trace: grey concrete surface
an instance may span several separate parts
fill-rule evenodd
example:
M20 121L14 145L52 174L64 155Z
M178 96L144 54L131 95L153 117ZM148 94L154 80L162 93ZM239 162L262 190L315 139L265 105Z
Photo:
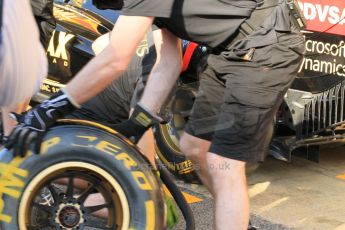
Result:
M326 230L328 229L345 230L345 176L341 176L345 173L345 147L339 147L333 148L330 146L324 146L321 151L321 156L320 163L315 163L299 158L294 158L289 164L271 159L268 159L265 164L249 177L251 204L251 212L259 216L264 219L285 225L291 228L298 229Z
M256 171L248 176L248 180L251 203L251 219L254 225L260 229L269 230L301 229L310 230L345 230L345 147L324 146L321 151L321 159L320 163L316 163L300 158L294 157L291 163L286 163L270 158ZM203 199L202 202L191 204L195 217L198 230L208 230L212 229L213 223L212 213L213 209L212 202L210 195L203 186L195 185L190 185L180 182L177 183L183 191ZM185 229L182 219L175 230Z

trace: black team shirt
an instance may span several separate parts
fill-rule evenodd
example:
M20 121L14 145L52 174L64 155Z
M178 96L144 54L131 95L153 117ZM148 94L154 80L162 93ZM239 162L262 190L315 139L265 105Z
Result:
M289 11L284 0L260 1L262 0L124 0L124 6L121 14L131 16L150 16L155 17L155 25L161 28L166 28L176 36L191 41L213 48L226 44L236 35L240 26L245 20L249 18L254 10L263 10L267 8L271 8L268 14L261 18L254 32L238 43L236 43L236 49L241 50L245 50L249 48L264 46L276 43L280 33L288 33L293 30L297 32L296 28L291 25ZM269 5L261 5L261 3Z
M250 0L125 0L124 2L123 15L142 16L152 16L156 17L155 23L158 27L162 27L166 28L178 37L205 45L213 48L224 42L228 38L237 31L238 27L245 19L249 17L257 5L256 1Z

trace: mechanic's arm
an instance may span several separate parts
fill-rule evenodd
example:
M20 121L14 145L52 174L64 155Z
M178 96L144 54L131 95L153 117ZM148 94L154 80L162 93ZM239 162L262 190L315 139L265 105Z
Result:
M137 46L144 36L152 24L153 18L151 17L127 16L120 16L117 21L111 35L110 44L96 57L91 60L76 76L65 88L65 90L73 99L76 104L82 104L90 99L108 86L111 82L117 78L126 70L135 51Z
M154 31L153 33L157 56L156 62L152 70L145 88L142 98L135 108L129 120L120 124L116 128L118 131L135 142L138 142L144 133L153 125L162 121L162 119L156 114L166 99L174 85L181 71L182 63L182 54L180 40L168 31L164 29Z
M176 82L177 79L181 71L182 65L182 57L181 40L165 29L153 31L154 40L157 54L156 62L152 70L147 83L142 97L140 103L153 113L157 113L162 105L165 101Z
M153 17L125 16L120 16L117 21L112 32L111 41L105 50L87 64L66 87L66 88L55 94L48 100L30 110L24 115L13 114L18 122L18 126L14 129L5 145L8 148L14 148L14 155L24 155L32 142L36 141L35 152L39 154L40 148L40 144L44 134L48 128L52 126L58 118L70 113L82 104L100 92L108 85L125 71L137 46L153 23Z

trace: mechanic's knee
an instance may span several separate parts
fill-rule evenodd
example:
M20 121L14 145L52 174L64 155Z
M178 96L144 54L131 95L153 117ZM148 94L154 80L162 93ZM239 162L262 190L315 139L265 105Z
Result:
M221 156L214 153L208 152L206 156L207 170L207 171L210 176L213 186L216 186L223 183L224 179L230 182L232 180L237 181L235 180L244 179L245 177L245 168L246 164L245 162L232 159Z
M187 134L183 134L181 138L179 143L180 147L181 150L186 157L192 157L192 156L197 154L199 150L196 142L191 136Z
M200 153L201 155L200 141L199 139L186 133L181 137L180 142L180 148L183 153L186 157L194 162L198 162L199 161Z

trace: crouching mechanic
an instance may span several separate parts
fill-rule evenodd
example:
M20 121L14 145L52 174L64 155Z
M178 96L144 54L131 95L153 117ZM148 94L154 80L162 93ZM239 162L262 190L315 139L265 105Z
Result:
M40 140L43 134L59 117L70 112L99 92L126 69L136 46L153 22L159 28L153 32L157 55L157 59L148 81L144 94L130 118L118 131L136 140L151 126L161 120L157 113L177 78L181 66L179 37L209 46L213 50L208 59L208 66L202 77L200 88L187 130L181 141L182 150L199 166L201 179L213 195L215 204L215 229L246 229L249 221L249 202L245 172L245 163L253 161L262 161L271 139L274 115L278 108L286 91L296 76L304 51L304 38L292 22L286 0L204 0L201 5L199 0L180 1L176 0L157 1L153 0L125 0L122 12L112 32L111 43L99 56L94 59L68 84L64 90L45 102L26 113L12 134L8 142L7 147L19 146L20 151L14 153L23 154L32 140Z

